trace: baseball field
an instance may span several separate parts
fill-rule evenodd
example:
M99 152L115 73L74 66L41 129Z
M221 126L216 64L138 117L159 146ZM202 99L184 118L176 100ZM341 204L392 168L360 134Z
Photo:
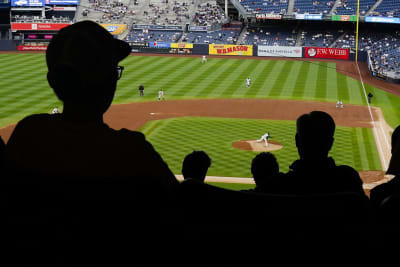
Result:
M251 159L259 152L246 145L237 147L234 143L257 139L266 132L270 132L273 141L280 144L281 148L273 152L278 159L282 171L287 171L290 163L298 157L294 141L295 119L303 113L315 110L325 110L333 116L337 125L334 144L331 154L339 164L349 164L362 173L382 173L390 157L390 133L400 122L400 98L393 92L400 91L400 86L372 80L362 68L364 85L360 81L357 69L353 62L288 60L249 58L233 58L209 57L207 63L202 64L200 57L189 57L132 55L120 63L125 69L117 90L112 107L105 115L105 120L110 126L118 129L122 127L142 131L162 156L175 174L179 174L184 156L194 150L204 150L211 156L212 164L207 175L223 177L251 177L250 168ZM55 106L63 107L47 84L45 57L43 53L1 53L0 58L0 90L0 135L7 140L15 123L27 115L35 113L50 113ZM374 96L369 110L364 92L371 92ZM163 88L166 101L157 101L157 91ZM144 84L144 97L139 97L139 84ZM340 99L344 104L344 109L337 109L335 103ZM252 83L248 88L244 82L247 77L251 77Z

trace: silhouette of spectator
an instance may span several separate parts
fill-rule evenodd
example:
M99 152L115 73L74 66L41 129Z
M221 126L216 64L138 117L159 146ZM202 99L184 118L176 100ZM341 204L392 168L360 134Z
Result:
M4 162L5 153L6 147L4 142L1 136L0 137L0 168L2 169Z
M253 158L251 165L251 172L256 185L255 189L243 190L242 191L252 192L277 193L276 188L277 185L275 181L278 179L279 171L279 165L276 158L272 153L268 152L261 152Z
M184 159L182 167L182 173L184 177L184 179L188 179L190 178L195 179L201 182L204 182L208 169L211 165L211 160L209 156L203 151L193 151L193 152L187 155Z
M109 32L99 25L91 21L82 21L63 28L51 41L46 52L46 61L48 68L47 78L50 85L59 99L63 102L63 112L59 114L38 114L29 116L20 121L11 136L7 145L7 160L18 170L39 175L88 176L129 176L152 177L163 177L158 181L169 188L178 183L175 177L161 157L154 149L142 133L125 129L115 130L103 122L103 115L111 105L117 85L117 81L121 78L123 69L118 63L130 54L130 46L125 42L114 38Z
M345 165L337 166L333 158L327 156L334 142L335 123L332 117L327 113L320 111L313 111L310 113L301 115L297 120L296 128L297 128L295 139L300 159L293 162L290 166L289 172L284 175L285 181L285 185L281 188L292 194L313 194L343 192L354 192L365 195L362 186L362 181L357 171L351 167Z
M391 174L396 176L389 181L389 182L379 185L373 188L370 192L370 196L371 204L373 208L378 208L384 199L392 195L400 193L400 126L398 126L392 134L392 150L391 148L392 156L386 174Z

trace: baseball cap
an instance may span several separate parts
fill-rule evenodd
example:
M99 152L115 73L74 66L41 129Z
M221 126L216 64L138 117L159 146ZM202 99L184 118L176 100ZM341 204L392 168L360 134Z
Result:
M129 55L131 51L129 44L121 40L116 39L104 28L98 24L92 21L82 21L73 24L62 29L54 36L47 49L46 54L46 60L49 71L61 65L65 65L81 73L90 72L91 68L99 69L111 64L115 65Z

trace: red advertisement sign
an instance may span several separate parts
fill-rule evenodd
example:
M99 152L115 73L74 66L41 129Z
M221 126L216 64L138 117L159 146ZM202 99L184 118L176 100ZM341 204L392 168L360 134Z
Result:
M29 46L19 45L17 48L18 51L45 51L47 48L47 46Z
M71 24L63 23L11 23L11 27L12 31L19 31L23 30L30 31L58 31L63 28L70 25Z
M331 48L311 47L306 47L305 50L305 57L308 58L315 58L336 59L344 59L348 60L349 58L349 49Z

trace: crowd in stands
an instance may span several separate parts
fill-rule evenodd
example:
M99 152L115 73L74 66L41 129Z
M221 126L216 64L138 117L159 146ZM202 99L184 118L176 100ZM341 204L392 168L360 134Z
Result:
M155 42L168 42L173 43L177 42L181 39L182 33L182 31L165 31L149 30L145 29L143 30L134 30L132 31L126 36L125 40L128 42L143 42L145 43L150 42L148 43Z
M23 23L72 23L74 18L75 12L47 12L46 11L45 16L39 15L35 12L23 11L25 12L13 12L11 19L12 22Z
M378 73L386 74L389 73L394 77L400 77L399 66L400 68L400 31L390 32L373 32L363 31L360 32L358 46L359 51L364 51L370 53L371 62L373 69ZM351 49L351 51L355 52L356 37L354 33L346 33L335 43L334 47Z
M370 15L373 16L377 16L396 17L400 17L400 1L398 0L383 0Z
M317 30L310 27L308 28L304 28L301 32L300 41L299 45L302 46L326 47L328 47L332 45L339 37L342 34L340 30L334 29L336 30L332 30L326 29L325 31L321 32L321 30Z
M322 14L326 15L330 14L345 15L357 15L357 0L341 0L337 1L333 0L321 0L317 1L301 0L294 0L293 11L294 14ZM283 15L288 14L288 5L289 1L285 0L239 0L242 6L249 12L256 14L279 14ZM400 17L400 9L398 0L383 0L373 11L372 9L378 0L364 0L360 2L360 15L365 16L370 11L372 12L368 15L378 16Z
M260 27L249 27L247 31L244 36L243 40L239 41L243 44L278 46L295 46L296 43L297 33L295 30L291 30L286 28Z
M236 44L240 32L236 31L224 30L216 30L218 31L208 32L200 32L196 31L184 33L182 38L182 42L192 43L203 44Z
M119 0L89 0L89 2L92 6L92 8L88 7L84 9L82 14L83 16L87 16L91 11L102 12L103 14L101 18L100 18L98 22L103 23L110 23L117 22L126 15L129 14L133 14L133 11L129 9L128 4L126 4Z
M373 188L369 200L363 189L363 183L357 171L350 166L336 164L334 158L327 156L334 143L335 122L327 112L314 111L299 116L296 123L295 143L300 157L290 165L287 173L281 173L275 156L270 153L261 153L254 157L250 167L256 185L253 191L233 191L205 184L204 179L212 161L205 151L196 151L186 156L182 164L183 182L179 183L160 155L142 133L125 129L115 130L103 122L103 115L111 105L118 80L123 76L123 68L117 64L130 54L130 46L121 40L115 39L104 28L87 20L64 28L52 40L46 52L47 78L56 95L63 103L63 113L30 115L18 123L6 145L0 137L0 157L4 178L0 187L2 202L2 229L7 229L1 240L6 245L3 253L13 259L16 264L48 261L52 263L122 265L133 259L136 264L146 266L161 258L164 263L185 251L199 261L188 265L203 265L220 252L219 258L237 263L239 249L249 249L244 257L247 262L249 255L263 261L266 255L283 250L286 257L291 251L316 253L325 252L337 257L347 252L350 256L359 249L368 254L364 241L372 239L366 230L371 231L370 224L376 220L387 225L394 222L398 208L400 161L400 126L392 134L392 156L387 173L396 176L391 182ZM399 234L391 228L387 233L396 240ZM206 247L211 255L197 254ZM171 244L180 240L178 248ZM18 253L24 253L24 257L18 257Z
M357 0L340 0L338 5L335 11L335 14L344 15L356 15L357 13ZM359 8L361 17L362 16L364 16L372 7L377 1L375 0L362 0L364 1L359 1L360 5Z
M193 5L193 1L190 3L187 1L174 1L170 3L167 1L159 3L150 3L148 10L143 11L143 14L148 22L154 25L181 25L185 24L185 22L189 20L190 16L190 4Z
M311 1L297 1L299 0L295 1L294 6L293 12L301 14L305 13L318 14L328 14L332 8L335 2L335 1L331 0Z
M239 0L240 4L247 10L245 11L251 12L255 14L272 13L277 14L281 14L283 15L287 13L288 7L288 0Z
M397 36L392 36L386 37L372 44L365 49L370 52L370 59L372 66L373 70L374 70L378 73L386 74L391 73L395 78L400 79L400 34L398 31Z
M195 14L193 20L194 25L201 26L209 26L222 24L224 22L225 14L221 7L214 1L209 1L199 4L197 7L196 13Z

